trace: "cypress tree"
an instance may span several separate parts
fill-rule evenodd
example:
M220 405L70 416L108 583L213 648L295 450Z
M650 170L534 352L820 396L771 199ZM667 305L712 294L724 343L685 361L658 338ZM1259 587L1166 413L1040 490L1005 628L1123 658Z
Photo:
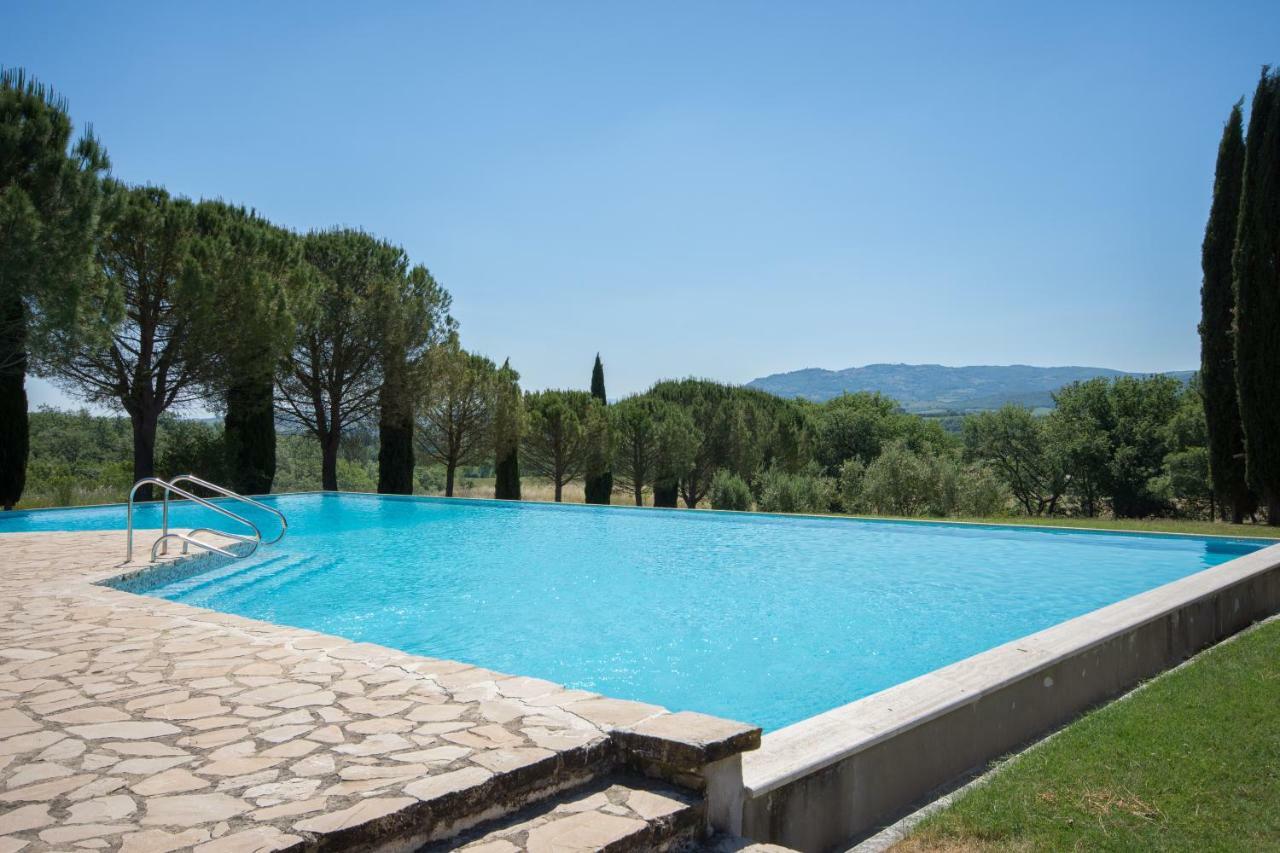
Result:
M428 354L452 336L457 325L447 312L452 300L424 266L416 265L399 273L394 297L383 304L387 314L382 320L385 347L382 361L383 381L379 391L379 468L378 493L412 494L416 459L414 446L416 406L425 386ZM408 260L405 255L400 267L407 267Z
M227 387L225 394L224 430L225 456L230 488L243 494L265 494L270 493L276 470L276 440L273 387L274 378L269 369L264 375L251 378L246 377Z
M1211 477L1223 517L1237 524L1254 511L1256 502L1246 482L1243 433L1237 396L1232 326L1235 310L1232 259L1238 223L1245 156L1241 100L1233 107L1219 146L1211 207L1202 248L1202 318L1199 328L1202 346L1200 375L1208 439Z
M378 492L384 494L412 494L415 459L413 444L414 416L406 374L407 366L404 354L396 351L386 359L383 385L380 390L379 413Z
M270 493L276 469L276 442L274 404L275 368L288 347L293 323L288 296L292 280L302 275L300 242L297 236L244 208L219 201L201 201L197 206L197 239L192 250L195 269L206 278L213 301L222 309L207 318L200 328L192 330L191 348L212 353L205 392L224 403L223 471L202 474L225 482L233 490L248 494Z
M1246 142L1244 174L1236 245L1233 261L1236 310L1234 338L1237 384L1245 450L1247 483L1265 500L1270 525L1280 525L1280 392L1280 263L1280 75L1264 67L1254 96Z
M24 302L19 295L6 292L0 296L0 325L7 333L0 336L0 502L6 510L12 509L24 491L27 459L29 451L29 427L25 381L27 362L26 350L27 342Z
M591 504L610 504L613 482L612 472L606 460L600 467L600 473L588 475L584 480L585 502ZM603 365L598 353L593 368L590 390L591 396L599 400L602 406L607 406L607 398L605 387Z
M495 499L519 500L521 496L519 449L522 427L522 398L518 383L519 375L510 365L508 358L498 372L494 430L495 442Z

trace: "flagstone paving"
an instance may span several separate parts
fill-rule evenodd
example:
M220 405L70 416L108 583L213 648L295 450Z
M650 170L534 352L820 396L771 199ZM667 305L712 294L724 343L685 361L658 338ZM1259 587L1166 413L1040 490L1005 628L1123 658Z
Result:
M122 532L0 534L0 852L83 849L151 853L190 848L206 853L371 844L381 838L428 842L598 775L632 755L636 762L674 761L693 749L695 764L758 746L759 729L696 715L671 715L656 706L608 699L553 684L168 602L96 585L121 573ZM631 804L617 791L569 823L526 834L550 850L626 829L648 809L668 807L646 794ZM654 723L667 716L692 733L686 743ZM140 536L138 553L148 554L152 534Z

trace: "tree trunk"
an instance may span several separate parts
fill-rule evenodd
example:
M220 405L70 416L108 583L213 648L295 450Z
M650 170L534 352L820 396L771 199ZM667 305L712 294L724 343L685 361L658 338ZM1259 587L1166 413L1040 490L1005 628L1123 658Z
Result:
M338 486L336 474L337 460L340 443L340 436L335 430L321 442L322 448L322 489L326 491L338 491Z
M445 496L452 497L454 493L456 463L450 461L446 466L446 473Z
M554 502L562 502L562 483L558 480L555 481L554 498Z
M15 292L7 296L0 308L0 333L5 337L0 342L0 364L11 364L9 368L0 372L0 505L5 510L12 510L23 494L29 447L29 422L25 387L26 349L25 306Z
M135 482L142 479L155 476L155 452L158 414L144 409L131 414L131 421L133 440L133 477ZM151 486L147 485L138 490L137 500L147 501L153 499Z
M1267 522L1269 526L1280 526L1280 493L1272 492L1267 494L1267 509L1268 513Z
M641 484L637 484L634 488L634 498L636 506L643 506L643 487Z
M521 486L519 468L518 449L513 445L506 454L497 460L495 468L495 498L504 499L519 500L521 496Z
M677 483L673 483L668 485L655 483L653 490L653 506L658 507L673 508L677 507L679 492L679 488Z

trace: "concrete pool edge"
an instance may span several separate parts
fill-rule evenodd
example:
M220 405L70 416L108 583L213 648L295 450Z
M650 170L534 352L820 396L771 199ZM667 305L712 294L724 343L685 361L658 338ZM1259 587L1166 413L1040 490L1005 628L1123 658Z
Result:
M727 830L755 840L778 843L801 850L828 850L845 844L902 815L931 792L1064 723L1086 709L1116 695L1280 609L1280 546L1276 544L989 650L872 695L765 735L760 749L742 756L741 779L715 819ZM720 782L733 789L733 779Z

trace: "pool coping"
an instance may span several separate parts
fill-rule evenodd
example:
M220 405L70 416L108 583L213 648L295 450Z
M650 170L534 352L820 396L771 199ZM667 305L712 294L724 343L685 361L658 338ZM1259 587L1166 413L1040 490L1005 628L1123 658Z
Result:
M1196 652L1280 610L1280 547L1277 543L991 649L765 735L760 749L743 757L740 797L722 818L735 834L805 850L823 850L846 844L906 813L927 794L1063 723L1084 710L1185 659Z

